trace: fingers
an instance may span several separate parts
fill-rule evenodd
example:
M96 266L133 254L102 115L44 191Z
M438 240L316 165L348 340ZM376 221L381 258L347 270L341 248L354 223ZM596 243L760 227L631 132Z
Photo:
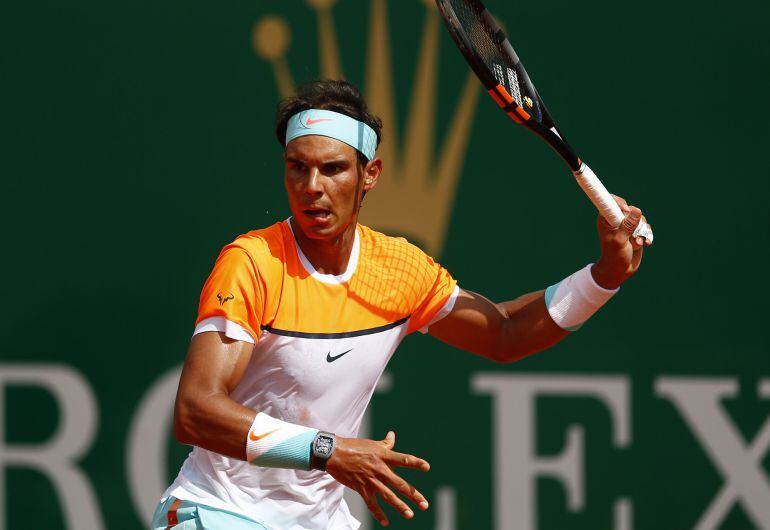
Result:
M392 450L395 445L395 432L389 430L383 442L386 448L390 450L389 453L383 456L383 460L391 467L406 467L429 472L430 466L428 462L412 455L394 452Z
M395 432L393 431L388 431L388 432L383 442L386 448L391 449L393 449L395 445Z
M361 495L367 507L372 514L382 526L388 526L389 522L387 517L377 501L375 493L371 491L366 491L361 493Z
M376 442L372 440L355 440L351 442L359 446L358 451L341 451L338 460L329 472L340 482L358 491L372 514L383 526L388 526L390 522L376 499L378 495L407 519L414 518L414 512L405 501L412 501L422 510L427 510L430 504L419 491L392 470L396 467L406 467L427 471L431 468L428 462L412 455L395 452L391 449L395 446L395 432L389 431L384 439ZM406 499L401 498L398 493Z
M645 238L641 236L632 237L631 241L634 250L637 250L645 246L650 244ZM641 225L642 223L646 223L646 219L644 215L642 215L639 222L638 221L637 226ZM635 226L634 230L637 228Z
M631 268L634 272L639 268L642 258L643 252L643 248L641 247L634 250L632 255L631 262Z
M626 217L619 228L632 235L636 228L640 225L640 221L646 223L646 219L639 208L628 204L623 198L615 195L612 195L615 200L622 210L626 215ZM643 237L639 236L629 238L635 249L652 244Z
M621 249L630 243L633 253L641 252L643 247L650 244L644 237L634 235L635 230L640 226L642 221L647 222L640 209L632 205L628 205L624 199L613 195L617 203L626 214L622 222L617 228L612 228L600 215L598 221L599 232L606 237L605 241L610 244L610 248ZM641 258L640 256L635 256L637 265Z
M414 513L404 501L400 498L387 486L381 482L377 481L376 484L377 490L382 499L399 512L404 518L409 519L414 518Z
M413 486L392 471L389 470L385 475L388 483L397 491L414 503L422 510L428 510L429 504L425 497Z
M648 229L652 232L652 226L647 222L647 218L643 215L640 224L642 223L646 224ZM642 245L648 247L653 244L652 243L649 239L643 237L642 240Z
M634 231L638 225L642 217L642 214L640 209L634 206L629 206L629 212L623 220L620 226L620 228L630 236Z
M375 493L396 510L406 519L412 519L414 516L414 512L388 485L377 479L372 479L369 486L361 494L368 508L375 518L384 526L388 526L389 522L384 512L377 501ZM428 502L422 494L407 482L389 470L381 476L400 493L415 503L423 510L427 510L429 506Z
M395 452L391 452L391 453L383 457L384 461L391 467L404 467L421 470L426 472L430 470L430 464L426 461L420 458L411 455Z

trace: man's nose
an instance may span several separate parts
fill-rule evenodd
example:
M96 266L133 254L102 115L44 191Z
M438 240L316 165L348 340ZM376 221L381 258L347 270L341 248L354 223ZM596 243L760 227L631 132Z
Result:
M319 194L323 192L321 185L321 177L319 169L315 167L310 167L308 177L305 189L305 193L311 195L315 195Z

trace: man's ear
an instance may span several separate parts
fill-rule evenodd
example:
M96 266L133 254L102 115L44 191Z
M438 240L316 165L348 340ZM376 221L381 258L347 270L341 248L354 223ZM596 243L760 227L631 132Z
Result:
M374 188L377 184L382 171L382 160L378 157L368 162L364 169L364 185L363 189L365 193Z

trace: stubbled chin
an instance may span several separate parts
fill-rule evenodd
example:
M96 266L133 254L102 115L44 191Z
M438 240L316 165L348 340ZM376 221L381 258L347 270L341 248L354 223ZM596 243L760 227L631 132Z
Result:
M303 219L301 221L295 218L296 223L305 236L313 239L317 239L329 237L333 235L335 226L334 217L331 215L325 218L318 218L311 216L303 215Z

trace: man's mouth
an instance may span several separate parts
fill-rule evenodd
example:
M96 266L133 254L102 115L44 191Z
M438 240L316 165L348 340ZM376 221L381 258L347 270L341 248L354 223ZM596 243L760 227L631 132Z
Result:
M332 214L329 210L318 208L310 208L305 210L304 208L303 213L309 217L319 220L326 220Z

